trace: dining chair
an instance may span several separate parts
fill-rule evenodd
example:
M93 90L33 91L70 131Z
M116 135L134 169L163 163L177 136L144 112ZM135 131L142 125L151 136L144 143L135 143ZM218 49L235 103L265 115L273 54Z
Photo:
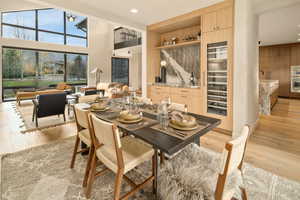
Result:
M187 176L181 177L174 173L179 171L183 174L188 173L193 169L198 167L194 165L191 166L185 155L190 154L196 155L193 159L199 160L203 159L203 153L200 147L192 146L192 152L186 151L182 154L184 158L179 155L173 159L179 159L173 162L181 165L179 168L169 162L164 168L165 171L161 175L162 180L159 181L165 185L171 185L159 193L161 199L170 200L173 198L167 195L173 193L171 186L174 179L173 177L176 177L176 181L180 188L185 191L184 197L176 198L179 200L184 200L187 196L191 199L199 198L194 190L189 191L184 188L189 188L194 179L202 179L201 186L199 189L199 194L204 194L212 196L208 199L214 198L216 200L234 200L236 189L240 190L241 197L243 200L247 200L247 195L245 187L240 184L231 184L232 178L240 178L244 182L243 170L242 169L249 132L250 131L249 126L244 126L240 136L226 143L225 147L221 155L221 159L217 166L211 162L210 164L204 163L199 168L206 174L205 177L197 177L197 173L193 174L192 178ZM216 181L216 186L214 189L213 184L214 181ZM216 180L212 177L217 177L217 182ZM199 174L199 176L203 176L203 174Z
M243 172L242 168L246 149L248 137L249 136L250 128L247 124L243 129L241 135L235 139L226 143L225 148L223 151L219 169L218 176L217 185L215 191L215 200L225 200L232 199L235 193L234 189L229 190L225 190L226 181L227 181L229 176L233 174L235 171L239 171L241 173L239 173L242 179L244 179ZM244 187L240 186L241 193L242 197L243 200L247 200L247 195L246 191Z
M74 168L75 161L76 157L77 154L89 151L89 147L91 146L90 128L88 115L89 111L88 110L84 110L81 106L83 104L75 104L73 108L74 108L74 112L77 129L77 132L75 144L73 152L71 161L70 168ZM84 148L79 151L78 152L78 147L80 142L83 142L87 147L88 148Z
M182 112L186 112L187 110L187 105L185 104L174 103L172 102L169 107L169 109L174 110L181 111Z
M156 166L156 162L154 158L154 150L150 147L138 139L130 136L126 136L121 138L119 132L118 128L113 124L109 123L97 118L94 114L90 114L91 130L92 143L94 147L94 151L91 155L91 162L88 168L87 172L85 176L85 180L88 180L86 185L86 195L88 199L91 193L92 185L95 177L102 174L109 169L116 174L115 180L114 193L114 200L126 199L142 188L148 183L152 181L154 186L154 170ZM146 161L151 160L152 158L152 175L140 184L136 184L125 175L129 171ZM121 191L121 184L123 179L129 183L133 188L132 190L121 197L120 193ZM96 163L99 159L104 164L105 168L101 171L96 173Z

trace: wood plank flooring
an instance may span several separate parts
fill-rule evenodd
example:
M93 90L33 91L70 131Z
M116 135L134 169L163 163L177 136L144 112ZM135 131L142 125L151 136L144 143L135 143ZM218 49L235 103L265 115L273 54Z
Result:
M274 108L272 116L261 116L259 122L257 129L251 137L248 146L245 161L257 167L262 168L271 172L300 182L300 153L299 149L300 133L300 100L279 99L279 101ZM16 114L9 104L11 103L0 103L0 154L13 152L52 142L64 138L71 136L76 134L76 127L74 123L68 124L50 129L24 134L20 133L19 124ZM230 136L215 132L211 132L201 138L201 145L216 151L221 152L225 145L226 141L231 140Z
M300 107L300 100L290 99L282 99L280 98L274 107L271 116L260 116L257 128L251 136L247 148L245 161L255 166L272 172L278 175L300 182ZM230 140L229 136L212 132L203 137L201 144L206 147L220 152L222 151L226 141Z

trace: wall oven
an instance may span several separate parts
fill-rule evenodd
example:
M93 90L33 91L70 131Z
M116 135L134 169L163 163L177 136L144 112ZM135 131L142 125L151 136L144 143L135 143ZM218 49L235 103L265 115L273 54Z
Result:
M296 93L300 93L300 66L291 66L291 92Z

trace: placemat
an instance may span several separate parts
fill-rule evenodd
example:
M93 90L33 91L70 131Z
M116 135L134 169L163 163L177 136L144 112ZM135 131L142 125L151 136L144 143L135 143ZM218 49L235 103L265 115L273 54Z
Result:
M158 120L154 120L147 117L143 116L143 120L139 122L132 124L125 124L118 121L117 118L118 118L120 114L119 110L118 112L111 111L108 111L104 112L95 112L97 117L106 121L108 121L115 124L120 127L128 130L133 131L146 127L151 126L159 122L156 121Z
M175 129L169 126L168 126L166 130L162 128L163 127L159 124L157 124L153 126L150 128L166 134L180 139L183 140L185 140L190 137L204 129L208 127L210 125L208 124L204 125L200 124L202 125L199 124L197 129L189 131L183 131Z

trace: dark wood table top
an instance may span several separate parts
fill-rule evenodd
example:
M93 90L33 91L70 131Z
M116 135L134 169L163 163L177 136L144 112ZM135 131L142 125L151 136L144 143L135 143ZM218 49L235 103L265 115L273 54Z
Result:
M219 119L208 117L191 113L188 113L193 116L197 119L197 120L208 124L209 125L205 128L200 130L199 132L184 140L182 140L178 138L164 133L157 130L152 129L151 126L141 128L136 130L132 130L121 127L119 128L121 129L129 134L133 135L138 138L148 143L153 146L153 148L159 149L160 150L170 155L171 155L177 152L183 148L187 145L194 142L217 126L221 123L221 120ZM145 112L143 112L143 116L152 119L156 119L156 115ZM96 113L98 117L104 120L109 121L104 116L106 115L101 115L101 113Z

